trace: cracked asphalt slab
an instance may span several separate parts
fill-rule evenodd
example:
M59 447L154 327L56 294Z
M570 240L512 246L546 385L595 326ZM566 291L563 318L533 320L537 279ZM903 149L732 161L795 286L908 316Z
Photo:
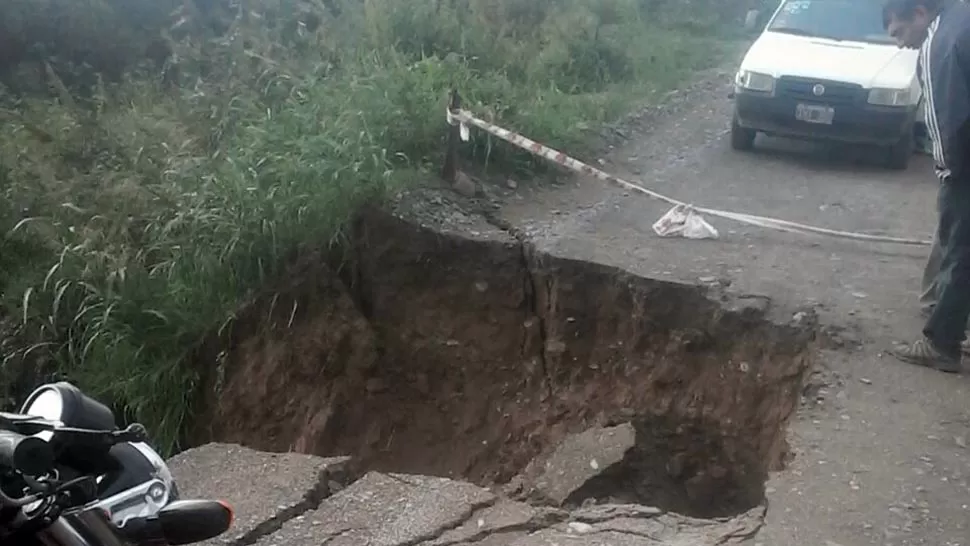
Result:
M542 250L617 266L642 275L692 283L715 282L736 292L769 296L776 310L813 306L825 327L841 333L820 356L824 383L790 426L795 457L787 469L774 475L768 484L768 524L751 542L768 546L819 544L830 546L897 545L970 546L970 461L966 438L970 437L970 377L954 377L900 363L886 353L896 343L918 336L922 325L918 307L919 283L928 248L863 242L773 231L706 217L721 234L716 241L656 237L651 226L670 206L598 181L576 177L550 189L520 189L501 211L504 219L519 228ZM599 158L603 169L672 197L701 206L757 214L841 230L929 239L935 224L936 184L928 157L915 156L908 171L884 170L875 150L786 141L759 136L754 153L735 152L728 144L730 69L709 72L681 96L676 110L629 129L627 140Z
M231 532L208 543L219 544L270 546L485 546L552 546L567 543L595 546L711 546L738 543L754 535L764 522L764 507L758 507L736 517L702 521L638 505L609 504L585 507L570 511L509 500L484 488L447 478L370 472L358 477L343 474L346 458L323 458L309 455L264 453L234 445L210 444L184 452L168 462L185 498L219 496L233 504L238 518Z
M180 453L167 462L178 485L181 499L214 498L228 501L234 509L235 520L231 529L223 535L205 543L210 545L251 544L260 537L273 533L285 522L318 505L323 499L353 481L353 476L347 473L348 457L325 458L295 453L264 453L236 445L212 443Z

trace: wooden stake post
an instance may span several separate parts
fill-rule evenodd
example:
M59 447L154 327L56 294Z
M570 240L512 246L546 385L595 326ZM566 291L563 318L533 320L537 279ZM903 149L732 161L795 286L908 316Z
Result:
M445 159L442 172L442 178L449 183L453 183L457 180L458 164L458 149L461 140L460 135L461 128L459 124L449 126L448 140ZM461 107L461 98L456 88L452 91L449 106L450 111L455 115Z

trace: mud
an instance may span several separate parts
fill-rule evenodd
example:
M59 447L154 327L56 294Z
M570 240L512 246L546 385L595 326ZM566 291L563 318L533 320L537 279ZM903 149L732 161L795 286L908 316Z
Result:
M635 429L635 444L623 457L569 497L565 503L634 502L703 517L738 514L763 502L767 472L780 468L786 454L785 426L797 406L811 362L816 325L811 314L774 310L760 298L737 298L710 288L639 277L619 269L540 253L500 230L483 228L473 237L438 232L378 211L368 211L355 223L345 257L305 259L284 284L240 310L235 320L206 342L195 359L201 376L204 410L190 434L190 443L230 442L268 451L353 456L356 472L370 470L460 478L485 486L508 482L550 453L566 436L591 428L631 422Z

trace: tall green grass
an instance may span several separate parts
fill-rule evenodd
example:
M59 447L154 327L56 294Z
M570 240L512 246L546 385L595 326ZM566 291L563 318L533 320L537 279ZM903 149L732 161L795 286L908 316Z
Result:
M592 129L682 82L692 71L715 63L723 46L716 31L724 12L720 3L648 0L244 0L209 10L216 2L168 1L175 11L131 8L151 1L77 0L73 3L14 0L0 11L9 32L42 26L40 4L66 9L58 24L70 28L73 15L84 24L73 31L92 50L76 58L55 53L65 43L45 40L46 50L8 69L0 98L0 233L0 285L5 333L3 375L8 390L36 378L31 371L56 372L115 404L155 429L164 450L174 449L183 423L192 416L197 377L184 361L203 334L228 323L239 303L275 277L299 248L332 241L358 205L429 174L441 158L448 89L460 88L468 108L505 126L581 155ZM528 169L530 159L477 134L464 149L467 161ZM145 60L161 43L174 54L162 63ZM135 10L138 22L128 23L125 10Z

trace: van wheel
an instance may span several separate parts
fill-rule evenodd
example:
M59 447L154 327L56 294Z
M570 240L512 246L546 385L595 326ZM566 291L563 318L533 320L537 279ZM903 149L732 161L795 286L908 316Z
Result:
M890 169L897 170L907 170L912 156L915 152L915 136L913 131L907 131L905 135L895 144L890 147L887 151L887 165Z
M753 149L755 140L757 133L755 130L743 128L738 123L736 118L732 120L731 129L731 146L734 150L745 151L749 151Z

